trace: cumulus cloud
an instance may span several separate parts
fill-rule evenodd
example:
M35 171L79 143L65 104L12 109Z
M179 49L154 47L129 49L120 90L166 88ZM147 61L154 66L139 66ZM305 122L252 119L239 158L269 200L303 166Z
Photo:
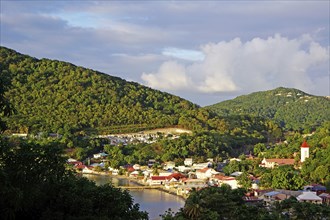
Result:
M184 66L174 61L167 61L162 64L159 68L157 73L149 73L151 74L143 73L142 75L142 79L147 82L148 82L149 86L160 89L169 89L174 90L178 89L180 90L184 90L188 88L190 84L190 80L188 76L186 74L186 70Z
M238 38L228 41L222 41L218 43L209 43L201 46L200 52L204 53L204 60L193 62L189 64L178 63L173 61L163 63L157 72L153 73L143 73L142 78L146 84L154 88L163 89L170 91L186 90L188 88L192 91L197 91L203 93L246 92L261 90L272 89L279 86L284 86L298 88L308 92L311 86L319 79L313 79L309 74L309 70L315 66L323 64L329 60L329 48L323 47L312 39L310 35L304 35L298 38L289 39L278 34L265 39L259 38L254 38L249 41L243 42ZM319 78L323 78L329 73L325 71Z

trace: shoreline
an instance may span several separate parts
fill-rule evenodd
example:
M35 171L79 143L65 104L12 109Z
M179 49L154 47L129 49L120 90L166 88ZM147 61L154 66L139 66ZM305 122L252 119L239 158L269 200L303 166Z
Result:
M136 178L129 177L125 175L112 175L106 172L98 172L94 171L91 173L78 173L82 175L90 175L103 176L107 176L111 178L124 179L130 181L128 182L132 182L136 185L143 186L148 186L148 185L144 183L140 180ZM186 201L187 198L181 195L177 195L173 190L167 189L163 186L165 185L159 185L159 188L155 188L155 190L158 190L175 196L183 200L184 201ZM114 186L114 187L119 188L121 187L118 187Z

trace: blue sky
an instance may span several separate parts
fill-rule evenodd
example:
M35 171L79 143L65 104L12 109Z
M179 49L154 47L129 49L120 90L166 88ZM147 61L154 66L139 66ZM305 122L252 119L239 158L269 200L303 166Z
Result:
M183 1L12 1L1 0L1 45L38 58L47 58L61 60L100 71L180 96L202 106L212 104L244 94L262 90L273 89L280 86L297 88L315 95L330 96L329 60L329 1Z

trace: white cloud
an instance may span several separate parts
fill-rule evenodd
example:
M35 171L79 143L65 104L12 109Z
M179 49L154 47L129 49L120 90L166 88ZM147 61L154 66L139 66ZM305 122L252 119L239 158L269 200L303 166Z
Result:
M148 86L159 89L164 89L170 91L187 90L196 91L204 93L240 92L247 92L270 89L280 86L284 86L298 88L308 92L313 83L318 82L318 80L311 77L308 73L311 68L329 61L329 48L323 47L312 39L310 35L304 35L298 38L293 39L289 39L278 34L274 36L266 38L268 39L255 38L244 43L238 38L228 41L222 41L218 43L210 43L201 46L201 51L205 56L204 60L195 62L191 64L181 64L172 61L163 63L157 73L143 73L142 78ZM323 78L329 73L325 70L324 74L320 74L319 78Z
M171 90L177 90L175 89L183 90L187 89L190 83L189 81L190 81L186 74L186 71L184 66L174 61L167 61L162 64L159 69L157 73L149 73L151 74L143 73L142 75L142 79L147 82L148 82L148 85L154 88L160 89Z

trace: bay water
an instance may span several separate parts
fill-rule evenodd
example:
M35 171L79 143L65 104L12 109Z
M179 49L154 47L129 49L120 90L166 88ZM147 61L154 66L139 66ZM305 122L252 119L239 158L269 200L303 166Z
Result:
M140 210L149 212L149 220L157 220L161 219L160 215L165 213L170 208L174 213L184 206L184 200L177 196L155 189L147 189L141 190L128 190L134 200L134 203L140 203ZM120 178L109 176L97 175L87 174L83 174L83 176L93 181L98 185L102 185L104 184L111 183L115 186L123 186L136 185L128 179L124 178Z

